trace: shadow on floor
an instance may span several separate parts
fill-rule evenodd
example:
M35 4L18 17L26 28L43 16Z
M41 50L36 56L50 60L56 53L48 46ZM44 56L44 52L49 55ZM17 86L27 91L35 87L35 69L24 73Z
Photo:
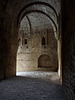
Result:
M33 78L27 77L21 77L20 76L16 77L10 78L6 80L0 82L0 100L66 100L64 94L61 84L57 82L47 81L46 81L42 79Z

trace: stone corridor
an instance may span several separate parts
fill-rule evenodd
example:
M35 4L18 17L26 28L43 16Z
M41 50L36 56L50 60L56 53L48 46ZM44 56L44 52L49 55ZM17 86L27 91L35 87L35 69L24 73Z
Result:
M60 81L58 75L57 77L57 73L53 72L54 73L46 72L24 72L22 73L17 73L18 76L4 80L0 82L0 100L66 100L65 97Z

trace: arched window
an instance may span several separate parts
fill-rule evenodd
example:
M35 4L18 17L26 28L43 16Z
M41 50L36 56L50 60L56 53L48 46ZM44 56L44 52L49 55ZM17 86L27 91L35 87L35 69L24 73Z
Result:
M27 44L27 39L25 39L24 44Z
M46 42L44 36L42 39L42 45L46 45Z

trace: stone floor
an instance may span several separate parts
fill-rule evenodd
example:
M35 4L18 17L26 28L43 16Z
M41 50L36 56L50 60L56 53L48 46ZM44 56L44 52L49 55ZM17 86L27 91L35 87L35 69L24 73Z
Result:
M17 73L18 76L11 78L8 79L0 82L0 100L66 100L65 97L61 84L59 80L59 76L58 78L57 73L43 72L24 72L22 73Z

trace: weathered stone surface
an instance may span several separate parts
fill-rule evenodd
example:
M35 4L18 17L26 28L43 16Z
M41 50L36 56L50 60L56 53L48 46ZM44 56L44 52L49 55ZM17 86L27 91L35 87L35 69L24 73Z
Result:
M66 100L65 97L65 95L64 95L62 87L58 80L59 80L59 76L58 78L57 73L43 72L28 72L26 73L22 73L18 74L23 76L22 77L18 76L19 77L15 77L2 81L0 84L0 100L10 100L8 99L13 100Z
M50 20L52 18L52 20L51 20L53 24L56 27L57 31L54 31L57 36L57 34L56 33L57 33L57 31L60 31L58 30L58 22L59 22L60 3L60 0L39 0L37 1L37 0L0 0L0 81L1 79L8 78L8 77L15 76L16 75L16 54L17 54L17 49L18 49L18 31L19 31L20 22L22 17L23 18L24 16L23 14L24 14L23 12L24 12L26 5L28 5L29 6L29 8L27 7L27 10L28 11L27 14L29 14L30 11L30 6L31 6L31 10L33 9L33 10L36 10L37 11L38 9L45 12L43 12L45 15L48 14L47 16L49 15L49 17L51 16ZM63 82L64 89L67 96L68 100L74 100L75 99L75 1L74 0L61 0L62 3L61 6L62 6L61 13L62 13L62 65L63 73L62 73L63 78L62 78L62 82ZM40 4L37 4L38 2L43 2L41 3L41 7L39 8L39 6ZM28 50L26 50L28 47L25 48L26 51L24 52L29 53L29 51ZM34 51L36 49L34 49L34 45L32 50ZM34 3L32 4L32 7L30 3ZM48 9L49 6L51 6L50 8ZM35 5L35 1L37 5ZM52 13L50 13L52 9ZM48 4L50 5L47 7ZM23 61L23 59L20 60ZM51 7L53 7L53 8L51 8ZM51 10L49 10L51 8ZM48 14L49 12L50 14ZM45 51L42 51L45 52ZM36 56L36 55L33 55ZM40 54L41 55L41 53Z
M49 24L49 19L44 16L45 15L38 13L40 14L36 13L31 13L33 14L28 15L29 20L30 18L31 27L31 31L29 25L29 24L26 17L22 19L24 20L21 21L19 32L19 35L20 43L17 54L17 71L22 72L20 71L33 70L42 70L57 71L58 67L57 66L57 40L55 38L54 32L52 27L50 23ZM44 45L42 44L43 40L42 42L43 37L45 40L44 39L45 44ZM25 39L27 39L27 43L25 45ZM39 58L42 56L42 59Z
M75 77L74 79L75 75L75 71L74 73L75 67L75 56L74 54L75 50L74 52L75 48L75 27L74 28L75 24L75 18L74 20L75 12L73 9L75 8L74 1L69 1L71 0L67 1L69 2L62 0L63 1L62 4L64 4L64 9L62 5L62 12L63 10L62 14L63 18L62 16L62 43L63 41L62 45L63 43L62 48L62 59L63 73L62 72L63 76L63 85L67 96L67 100L75 100L75 93L74 88L75 90L74 86L75 87L74 83L75 85Z

